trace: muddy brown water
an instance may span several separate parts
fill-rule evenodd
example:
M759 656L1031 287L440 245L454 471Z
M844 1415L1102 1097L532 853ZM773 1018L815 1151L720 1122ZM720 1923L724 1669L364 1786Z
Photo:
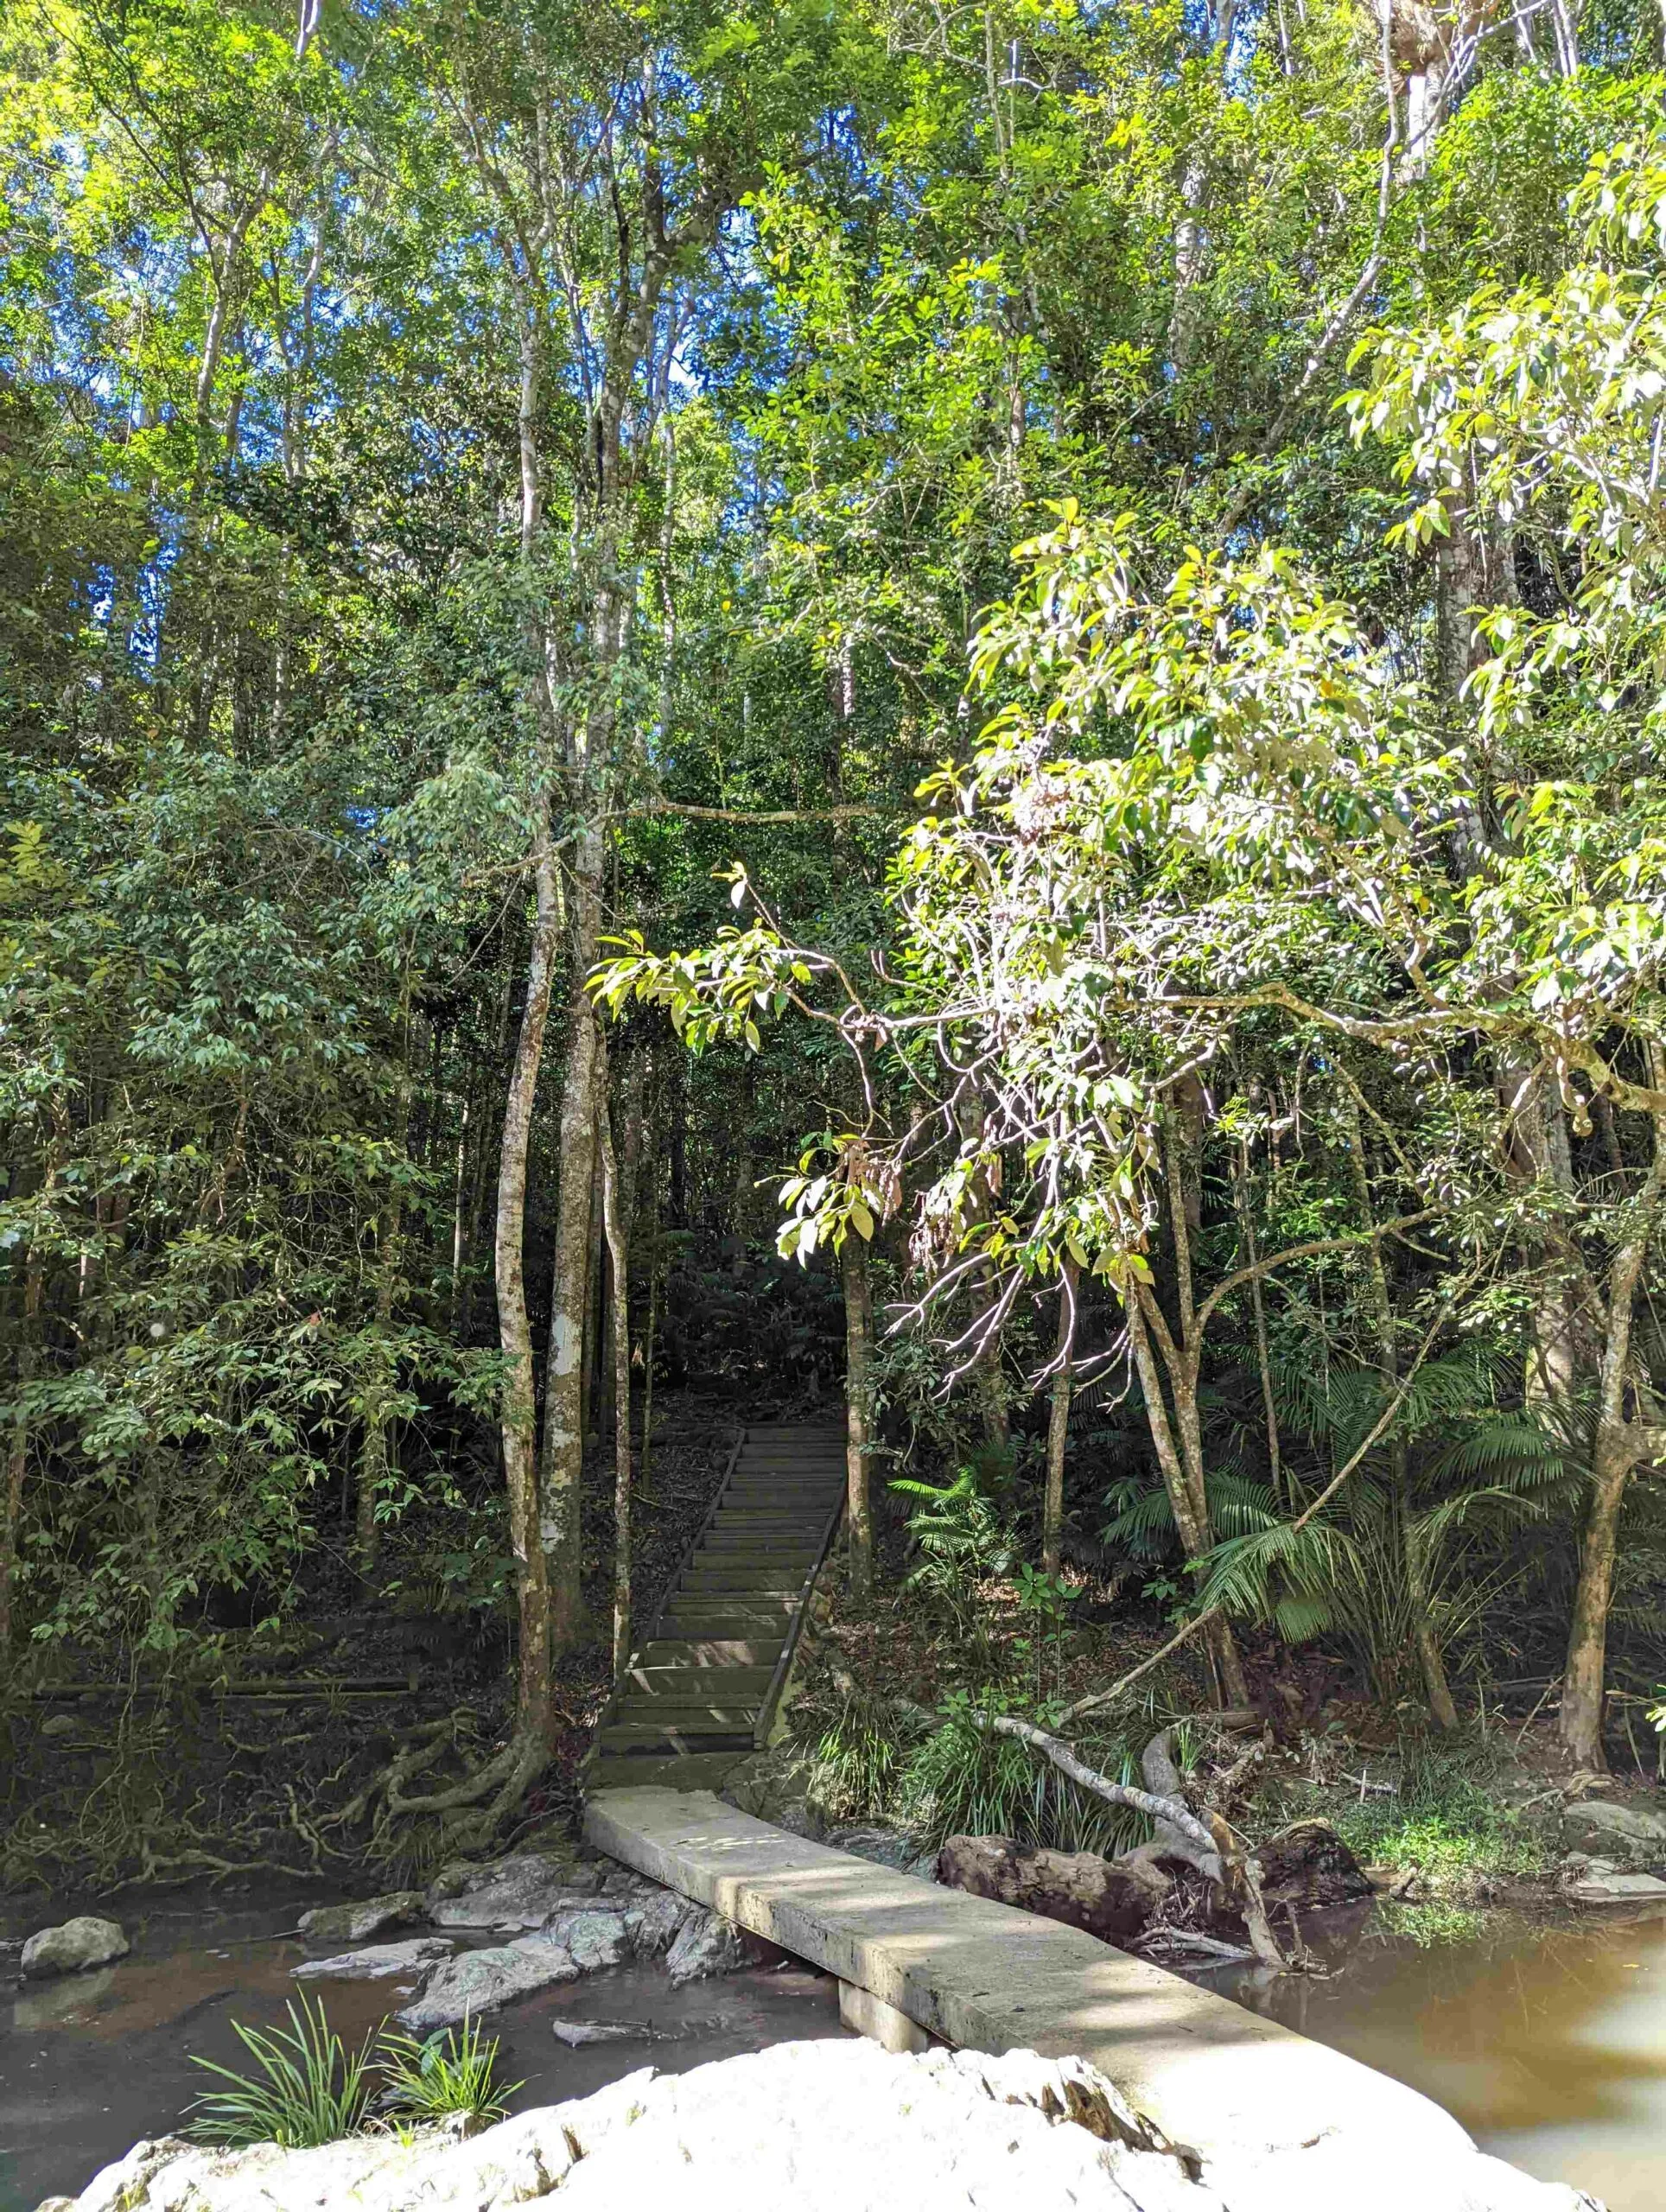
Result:
M280 2026L297 1987L289 1969L308 1953L300 1941L281 1937L303 1910L321 1901L317 1891L245 1906L178 1898L0 1908L0 1942L82 1910L121 1918L133 1951L111 1966L45 1982L16 1984L16 1944L0 1951L0 2212L29 2212L48 2194L73 2194L137 2140L172 2132L196 2094L216 2084L191 2063L193 2054L248 2069L232 2022ZM843 2036L835 1980L795 1965L672 1988L662 1969L623 1967L549 1990L492 2016L481 2024L500 2040L503 2078L525 2084L508 2101L515 2111L584 2095L646 2064L671 2073L783 2041ZM353 2044L401 2001L390 1982L307 1984L325 2002L331 2025ZM653 2038L568 2049L551 2031L554 2018L645 2023L662 2032Z
M1306 1928L1327 1974L1270 1978L1253 1968L1195 1977L1310 2037L1339 2049L1426 2093L1455 2115L1484 2147L1541 2178L1582 2186L1618 2212L1661 2212L1666 2206L1666 1916L1596 1911L1551 1919L1494 1913L1469 1924L1439 1908L1370 1910Z
M1613 2212L1659 2212L1666 2204L1666 1916L1541 1920L1496 1914L1472 1925L1435 1910L1366 1911L1310 1923L1306 1931L1326 1972L1294 1979L1233 1970L1198 1977L1259 2011L1422 2089L1453 2112L1485 2146L1542 2178L1571 2181L1605 2199ZM206 2082L190 2056L238 2063L232 2020L281 2025L302 1946L283 1934L318 1893L241 1904L175 1897L115 1905L135 1944L131 1955L109 1967L42 1984L10 1986L16 1949L0 1950L0 2212L29 2212L48 2193L72 2193L138 2139L169 2132ZM549 1991L492 2017L518 2109L584 2094L646 2063L672 2072L785 2040L840 2036L836 1982L795 1966L673 1989L657 1968L620 1968ZM332 2024L355 2040L398 2002L387 1984L340 1984L325 1989ZM568 2049L551 2032L555 2018L647 2022L665 2037ZM66 1900L53 1910L0 1910L0 1940L93 1905Z

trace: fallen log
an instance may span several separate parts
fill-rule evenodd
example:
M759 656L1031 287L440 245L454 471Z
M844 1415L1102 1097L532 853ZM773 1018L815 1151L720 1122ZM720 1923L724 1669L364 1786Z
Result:
M1129 1866L1091 1853L1072 1853L1021 1845L1009 1837L958 1835L946 1839L936 1864L938 1882L1080 1929L1110 1944L1124 1945L1141 1933L1170 1885L1153 1868Z

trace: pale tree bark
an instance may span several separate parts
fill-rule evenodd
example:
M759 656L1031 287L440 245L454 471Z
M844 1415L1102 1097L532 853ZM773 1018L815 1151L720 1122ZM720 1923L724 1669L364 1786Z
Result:
M533 850L536 912L528 964L526 998L506 1100L501 1143L494 1256L500 1344L506 1363L501 1417L501 1436L512 1548L516 1564L519 1624L518 1733L525 1742L546 1747L553 1741L550 1689L550 1604L537 1495L537 1418L531 1332L525 1295L524 1258L526 1182L533 1116L559 938L559 888L550 836L548 794L540 793Z
M873 1325L868 1247L853 1229L849 1229L840 1252L846 1319L847 1484L846 1515L852 1594L864 1600L871 1592L873 1582L873 1538L868 1459L873 1443Z
M1044 1573L1057 1577L1061 1567L1065 1475L1073 1368L1071 1355L1075 1328L1078 1272L1074 1262L1065 1261L1062 1278L1054 1373L1051 1385L1042 1527L1042 1562Z
M594 913L587 926L575 917L575 988L569 1004L569 1047L560 1118L560 1166L546 1393L542 1504L543 1539L550 1577L552 1632L556 1649L569 1649L582 1640L588 1626L581 1581L580 1506L582 1474L584 1330L589 1283L594 1174L598 1121L596 1021L582 979L594 960L598 924ZM575 894L599 913L601 874L599 865L581 878Z
M620 1168L614 1141L607 1104L606 1041L598 1039L599 1107L597 1129L603 1177L603 1215L612 1274L613 1319L615 1531L613 1620L613 1665L617 1674L630 1656L632 1629L632 1469L628 1246Z
M1606 1769L1603 1736L1607 1629L1616 1562L1620 1516L1629 1478L1634 1467L1645 1459L1666 1457L1666 1429L1627 1412L1637 1396L1632 1350L1635 1306L1650 1243L1659 1224L1666 1184L1666 1116L1654 1120L1652 1163L1628 1211L1629 1217L1610 1265L1606 1282L1606 1324L1601 1357L1591 1484L1560 1710L1559 1732L1564 1747L1581 1765L1598 1772ZM1666 1073L1660 1048L1650 1047L1650 1081L1658 1087Z
M1213 1538L1204 1482L1200 1422L1197 1408L1197 1378L1193 1362L1174 1341L1148 1285L1140 1283L1124 1299L1130 1345L1146 1404L1148 1425L1186 1560L1200 1558L1213 1548ZM1222 1705L1240 1708L1250 1703L1248 1685L1230 1625L1218 1615L1207 1624L1208 1644ZM1175 1419L1171 1421L1153 1338L1160 1349L1175 1404Z

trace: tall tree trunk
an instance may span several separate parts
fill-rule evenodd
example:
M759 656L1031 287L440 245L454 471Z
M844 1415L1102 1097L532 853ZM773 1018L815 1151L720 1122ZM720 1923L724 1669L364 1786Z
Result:
M873 1538L868 1464L873 1439L872 1314L868 1248L854 1230L848 1230L840 1255L846 1317L847 1502L848 1539L852 1594L863 1600L871 1593L873 1583Z
M602 863L602 831L592 822L576 839L573 902L574 988L569 1007L569 1048L560 1120L561 1169L554 1258L543 1470L543 1539L549 1575L554 1649L566 1650L582 1641L588 1628L581 1579L580 1524L583 1448L582 1402L585 1319L591 1244L591 1219L598 1109L596 1024L584 981L595 962L600 930Z
M1626 1230L1611 1263L1606 1287L1606 1325L1601 1363L1590 1497L1583 1539L1560 1711L1560 1735L1566 1750L1584 1766L1596 1772L1606 1768L1603 1737L1606 1638L1621 1510L1629 1476L1641 1458L1666 1454L1666 1432L1627 1417L1627 1396L1632 1387L1631 1337L1637 1287L1666 1188L1666 1116L1655 1116L1653 1161L1642 1187L1631 1203ZM1650 1047L1650 1080L1661 1083L1663 1052Z
M1267 1445L1269 1484L1275 1504L1281 1505L1283 1494L1281 1446L1275 1396L1272 1377L1265 1304L1262 1279L1258 1274L1250 1281L1251 1310ZM1256 1268L1259 1257L1249 1183L1247 1146L1241 1144L1235 1161L1234 1193L1245 1264Z
M384 1208L378 1240L378 1267L373 1312L378 1341L372 1351L372 1370L362 1398L363 1433L356 1474L355 1506L355 1559L360 1573L368 1578L374 1571L379 1546L376 1507L391 1459L390 1402L393 1394L393 1361L379 1341L391 1319L397 1279L403 1186L396 1179Z
M20 1395L33 1378L36 1363L45 1270L37 1249L32 1245L26 1265L21 1327L17 1342L16 1382L20 1398L12 1423L8 1451L3 1515L0 1518L0 1680L10 1671L14 1629L16 1579L29 1442L29 1424Z
M1072 1378L1071 1352L1076 1319L1076 1299L1078 1273L1074 1262L1065 1261L1061 1283L1055 1370L1051 1388L1042 1529L1042 1564L1045 1573L1057 1577L1061 1565L1065 1472Z
M547 1746L552 1742L550 1676L550 1617L544 1552L540 1540L536 1406L531 1332L525 1296L524 1259L526 1184L532 1122L559 936L559 890L549 831L548 794L542 794L534 852L536 917L528 963L526 998L506 1100L501 1143L494 1256L500 1344L506 1362L502 1399L501 1436L512 1548L516 1563L519 1624L518 1733L525 1742Z
M629 1658L632 1631L632 1471L628 1247L619 1165L615 1153L607 1102L606 1044L598 1039L599 1096L597 1128L603 1176L603 1211L613 1286L614 1421L615 1472L615 1534L613 1623L613 1664L616 1674Z
M1169 1340L1164 1343L1164 1363L1169 1369L1175 1402L1175 1419L1172 1423L1152 1338L1154 1328L1167 1337L1160 1313L1148 1284L1134 1284L1124 1297L1130 1345L1146 1402L1148 1424L1186 1560L1202 1557L1213 1544L1203 1478L1200 1421L1197 1412L1195 1383ZM1224 1706L1241 1707L1250 1704L1249 1692L1235 1638L1225 1618L1218 1617L1205 1631L1218 1693Z

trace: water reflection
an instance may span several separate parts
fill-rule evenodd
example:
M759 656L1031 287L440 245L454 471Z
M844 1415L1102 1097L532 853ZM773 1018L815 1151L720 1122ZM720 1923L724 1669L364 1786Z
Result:
M1484 2146L1541 2177L1573 2183L1606 2200L1612 2212L1656 2212L1666 2201L1666 1916L1659 1912L1545 1922L1497 1914L1465 1924L1431 1909L1370 1914L1305 1932L1323 1961L1342 1969L1323 1977L1290 1978L1230 1971L1208 1979L1255 2009L1414 2085L1453 2111Z

